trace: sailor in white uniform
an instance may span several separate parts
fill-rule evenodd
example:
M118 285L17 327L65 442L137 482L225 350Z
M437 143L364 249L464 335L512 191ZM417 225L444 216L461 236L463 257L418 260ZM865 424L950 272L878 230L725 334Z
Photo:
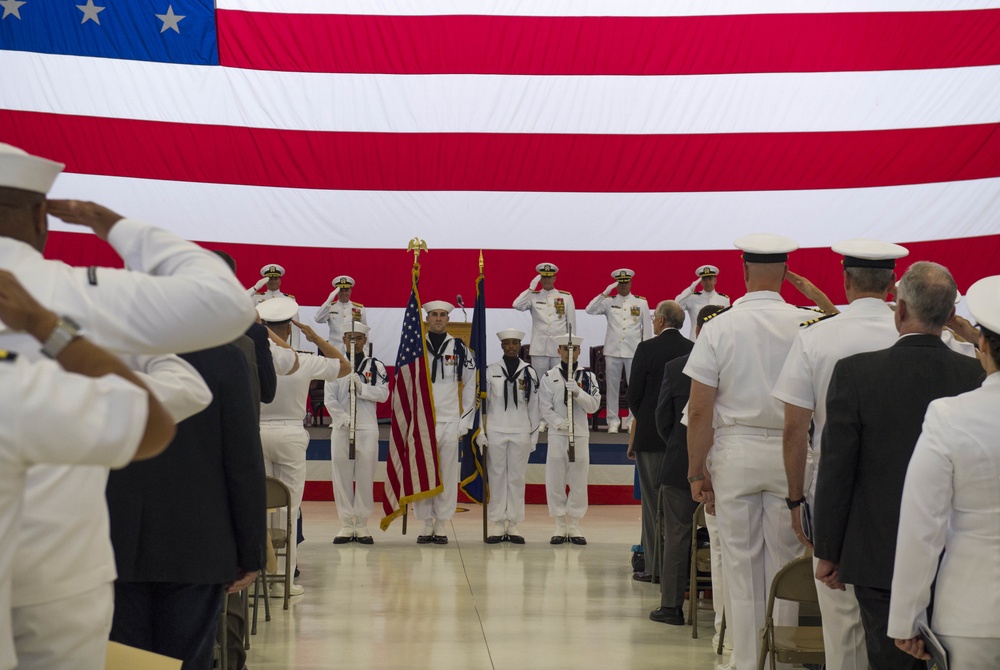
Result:
M693 341L697 338L696 322L697 316L702 308L708 305L718 305L724 307L729 307L731 303L728 295L715 291L719 270L716 266L707 264L697 267L696 272L697 279L687 288L678 295L675 299L688 314L689 338Z
M262 267L260 271L262 278L251 288L246 291L257 305L272 299L282 297L294 300L294 295L283 293L280 288L285 270L282 266L275 264L269 264ZM298 350L300 346L300 336L298 331L293 329L292 335L289 343L293 349ZM295 319L301 321L297 313ZM261 288L265 288L264 292L260 292Z
M615 281L607 287L604 292L595 297L585 309L588 314L606 316L607 326L604 348L607 401L606 410L608 433L617 433L621 424L619 416L619 399L622 370L630 382L632 362L638 343L652 336L652 323L646 298L631 293L631 282L635 271L623 268L610 273ZM630 411L626 417L624 428L627 430L631 421ZM617 294L611 298L611 292L616 290Z
M779 292L786 277L788 253L799 247L794 241L777 235L757 234L740 238L733 243L742 250L748 294L735 305L704 324L683 372L692 378L688 415L689 480L695 501L716 504L726 583L732 605L731 621L734 647L733 664L739 669L755 667L760 646L759 631L764 627L765 603L770 583L778 569L804 551L788 523L782 445L784 407L770 394L801 324L812 313L785 303ZM776 607L778 625L792 625L798 607Z
M949 667L955 670L975 670L1000 667L1000 535L1000 489L997 485L997 474L1000 470L1000 414L1000 373L1000 275L976 281L966 294L968 309L981 328L979 347L983 352L982 362L987 376L981 387L963 395L931 401L906 474L897 539L887 633L901 649L919 658L927 658L917 625L928 625L947 650ZM927 610L934 582L933 619L928 622Z
M575 304L572 295L568 292L555 289L556 275L559 269L554 263L539 263L535 269L538 274L531 281L528 289L521 293L514 301L513 308L520 311L530 311L532 320L530 347L531 365L540 376L561 362L553 337L567 334L569 323L576 332Z
M447 544L446 526L456 512L459 474L458 441L472 427L475 409L475 364L465 343L447 333L447 323L454 306L444 301L432 301L422 304L427 316L427 366L431 376L442 492L432 497L414 502L415 517L425 522L423 530L416 540L420 544Z
M477 443L482 447L487 447L487 466L490 495L487 516L495 527L485 542L493 544L506 540L516 544L524 544L524 539L517 526L525 517L525 490L528 459L537 442L540 417L538 394L539 381L536 371L518 356L525 333L515 329L505 329L497 333L503 352L502 359L490 365L485 372L487 381L486 412L486 435L477 435Z
M275 397L271 403L261 404L260 421L260 433L266 473L280 480L289 488L292 503L291 518L297 520L306 481L306 451L310 436L303 425L310 382L319 378L331 384L350 373L350 364L338 349L300 322L294 322L305 334L308 340L319 347L326 357L301 353L297 357L297 367L287 375L278 375ZM281 297L266 301L258 306L257 310L267 328L279 338L286 341L292 329L293 317L298 313L299 305L290 298ZM296 567L296 542L289 547L285 570L294 571ZM272 585L271 595L277 597L284 596L284 587L282 583ZM285 514L276 514L271 527L284 526ZM301 595L303 586L292 583L289 595Z
M555 337L562 362L541 377L539 392L539 408L542 417L549 425L546 465L546 492L549 515L555 519L556 528L550 542L554 544L563 544L568 538L573 544L584 545L586 540L579 528L579 522L588 509L589 439L588 416L600 407L600 393L596 377L592 372L581 369L578 363L583 337L574 335L571 343L568 334ZM573 462L569 462L569 438L572 425L575 457ZM572 399L572 424L568 418L570 396ZM573 371L567 365L572 351Z
M793 529L802 544L812 546L803 533L802 515L807 514L814 504L823 429L826 423L826 397L834 367L839 360L854 354L888 348L898 339L893 311L886 302L887 295L894 285L896 261L909 253L899 245L870 240L850 240L833 245L833 251L843 256L844 285L848 306L838 314L811 319L802 324L772 392L773 396L784 403L784 458ZM851 585L846 585L846 591L832 590L818 583L817 590L822 616L827 669L832 670L867 670L868 660L860 610ZM811 463L812 479L806 482L807 463ZM811 446L809 435L813 424Z
M350 332L351 321L367 325L367 316L365 307L361 304L350 300L355 282L352 277L345 275L340 275L332 281L334 289L326 300L318 309L314 317L315 323L328 323L329 333L328 341L341 349L345 353L343 336L345 332Z
M387 372L382 362L364 353L370 331L367 325L357 322L342 335L342 342L355 373L326 384L324 401L331 417L331 454L334 495L342 527L333 540L333 544L342 544L353 540L363 544L373 544L373 540L366 523L373 512L373 491L375 472L378 461L378 426L376 412L377 404L386 401L389 396ZM352 384L354 400L355 458L350 458L350 441ZM355 353L351 356L351 342Z

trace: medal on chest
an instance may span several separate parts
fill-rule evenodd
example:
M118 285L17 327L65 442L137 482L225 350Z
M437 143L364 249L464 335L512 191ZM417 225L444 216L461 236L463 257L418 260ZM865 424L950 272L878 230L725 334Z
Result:
M562 297L557 297L554 301L555 312L559 315L564 315L566 311L565 301Z

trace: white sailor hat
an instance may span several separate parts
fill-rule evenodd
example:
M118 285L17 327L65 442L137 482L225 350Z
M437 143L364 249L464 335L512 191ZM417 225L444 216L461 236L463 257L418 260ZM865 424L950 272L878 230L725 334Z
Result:
M552 337L557 346L567 346L570 336L567 334L563 334ZM584 340L583 336L573 335L572 338L574 346L581 346Z
M345 275L341 275L336 277L332 281L332 286L336 288L351 288L355 285L355 281L352 277Z
M294 299L286 297L278 297L262 302L256 306L257 311L260 316L262 321L270 323L279 323L288 321L295 317L299 309L299 305Z
M282 277L286 270L282 266L275 264L269 264L262 267L260 271L261 276L271 278L278 277Z
M621 268L612 272L611 275L617 282L621 283L630 282L632 279L635 273L633 270L626 268Z
M908 250L900 245L869 239L853 239L840 242L831 247L834 252L844 256L843 263L844 268L850 267L895 269L897 259L902 258L908 255Z
M1000 276L991 276L979 280L968 289L965 298L970 313L979 325L995 333L1000 334Z
M696 276L700 278L703 277L710 277L719 275L719 270L716 266L707 264L700 266L696 269Z
M521 341L526 337L526 333L517 329L509 328L508 329L502 330L496 333L497 337L501 342L508 339L513 339Z
M553 276L557 273L559 269L555 264L549 263L539 263L535 268L537 273L541 276L545 277L549 277Z
M14 188L42 194L47 194L56 178L64 168L64 164L31 155L21 149L5 143L0 143L0 187Z
M362 322L355 321L353 325L353 329L354 333L363 335L367 336L370 331L370 327ZM351 328L344 327L344 335L348 335L352 333Z
M438 310L442 310L450 314L454 309L454 305L446 301L437 300L423 303L423 307L427 314L433 311Z
M733 242L734 246L743 251L743 261L749 263L786 263L789 253L799 248L798 243L791 239L783 236L767 233L757 233L740 237Z

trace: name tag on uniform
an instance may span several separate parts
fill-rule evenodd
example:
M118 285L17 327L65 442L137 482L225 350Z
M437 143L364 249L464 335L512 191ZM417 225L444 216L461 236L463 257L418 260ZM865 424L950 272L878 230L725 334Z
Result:
M622 308L618 305L612 305L611 308L614 309L620 309Z

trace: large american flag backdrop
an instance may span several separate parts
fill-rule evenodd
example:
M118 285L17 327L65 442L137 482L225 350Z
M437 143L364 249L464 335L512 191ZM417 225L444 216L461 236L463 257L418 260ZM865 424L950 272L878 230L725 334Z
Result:
M880 238L909 245L912 259L933 259L952 267L962 291L977 277L998 271L1000 225L1000 1L945 0L353 0L0 0L0 139L68 164L52 196L89 198L235 255L247 287L265 262L288 268L284 286L307 309L323 302L337 273L358 279L354 298L368 307L377 356L393 360L411 277L406 242L416 234L428 241L421 289L428 300L473 293L480 248L491 268L490 328L527 327L527 315L508 309L542 260L560 265L559 288L573 291L581 308L608 283L608 272L624 265L636 270L635 290L653 302L681 292L701 262L721 266L720 289L735 297L743 292L738 258L729 241L751 231L790 235L805 247L790 263L842 302L838 261L824 246L848 237ZM78 265L115 260L94 238L55 224L47 254ZM581 331L598 345L604 325L581 312Z

